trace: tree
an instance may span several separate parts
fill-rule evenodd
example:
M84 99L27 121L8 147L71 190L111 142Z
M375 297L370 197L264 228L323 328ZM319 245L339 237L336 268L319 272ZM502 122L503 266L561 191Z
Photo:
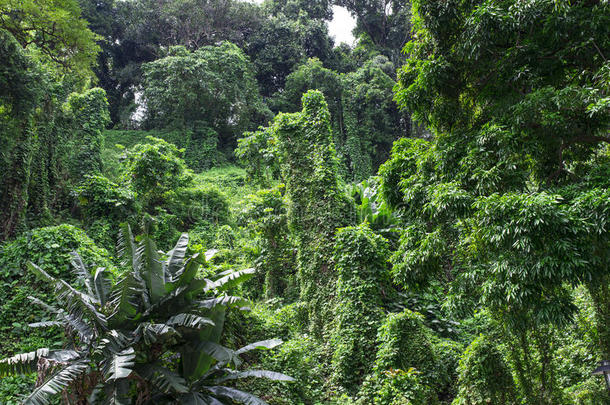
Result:
M277 115L270 129L277 140L281 174L285 182L288 202L288 224L294 233L298 249L297 262L301 298L306 301L309 308L310 328L316 335L321 336L329 326L332 315L335 284L337 276L332 260L335 230L340 227L352 223L354 214L352 204L341 191L338 173L338 164L334 148L330 126L330 115L323 95L318 91L310 90L302 97L303 109L298 113Z
M60 304L57 308L32 297L32 301L55 314L57 320L31 324L35 327L63 326L67 334L67 345L61 350L39 349L33 352L21 354L0 361L0 376L38 371L39 383L25 400L25 404L46 404L52 396L61 394L71 402L88 403L103 397L109 403L128 402L131 389L137 387L136 404L166 402L222 403L226 400L244 403L265 403L253 395L228 386L227 381L250 377L266 378L278 381L293 381L289 376L264 370L236 371L241 363L239 355L255 349L272 348L282 343L278 339L253 343L237 350L231 350L219 344L227 308L243 305L242 298L225 295L229 288L251 277L252 269L224 272L210 280L196 279L197 270L201 262L196 255L187 258L188 235L183 234L174 248L165 254L159 255L153 242L145 235L137 244L128 228L122 241L124 259L132 266L114 285L106 269L98 268L91 274L78 254L73 253L73 265L86 291L79 291L60 279L55 278L31 262L30 269L43 281L53 286ZM208 293L213 290L217 296Z
M101 152L103 139L102 132L109 123L110 119L108 111L108 104L104 90L100 88L93 88L81 94L75 93L71 94L68 98L66 107L69 112L70 119L73 120L72 126L76 127L78 132L75 141L75 149L74 164L76 173L74 177L82 179L84 175L99 174L102 169Z
M81 18L81 12L77 0L46 0L42 1L28 0L1 0L0 5L0 27L12 34L23 48L35 49L34 53L39 54L42 58L70 71L86 76L91 76L91 68L95 61L99 48L95 41L99 38L87 27L87 22Z
M355 72L347 74L342 78L344 91L342 93L343 126L344 133L339 148L348 171L347 178L355 180L364 180L376 172L380 164L388 158L392 143L401 136L408 135L407 117L399 112L392 98L395 81L388 75L393 69L387 58L380 56L367 62Z
M246 50L252 61L261 90L263 96L268 97L284 88L286 79L296 66L303 62L308 58L317 58L324 61L330 57L332 50L332 41L328 34L328 29L324 21L309 19L304 12L297 17L290 17L280 13L268 17L257 32L250 37Z
M357 24L355 31L360 41L386 56L397 66L400 64L401 51L403 47L410 38L410 12L411 7L409 3L395 0L336 0L335 4L347 8L356 19Z
M268 111L262 103L248 57L234 44L226 42L218 46L205 46L191 53L183 47L174 47L166 57L144 65L143 97L146 110L146 127L151 128L166 128L180 130L186 133L178 146L188 147L197 153L189 161L196 169L205 168L212 165L218 150L225 151L228 155L234 148L238 136L246 130L254 128L268 117Z
M165 199L167 193L181 186L189 186L192 180L181 155L184 151L179 149L174 145L158 138L148 137L149 143L136 145L127 152L125 158L125 175L133 190L143 202L145 206L152 207Z
M426 288L431 281L443 283L466 303L488 305L507 333L524 339L549 325L560 325L569 322L575 308L567 286L587 285L596 303L600 353L605 359L610 353L607 301L600 292L607 288L607 255L600 247L607 243L607 232L597 226L606 222L608 182L594 174L607 171L607 134L610 112L607 107L608 64L603 51L608 48L608 4L562 3L540 0L529 4L509 2L440 5L432 1L422 0L413 4L415 36L405 49L409 56L399 75L396 101L435 133L431 142L405 141L396 144L392 158L381 170L387 199L403 213L406 224L398 252L393 256L395 280L415 288ZM519 387L526 402L553 402L552 386L546 383L552 374L551 363L538 375L515 368L527 385Z

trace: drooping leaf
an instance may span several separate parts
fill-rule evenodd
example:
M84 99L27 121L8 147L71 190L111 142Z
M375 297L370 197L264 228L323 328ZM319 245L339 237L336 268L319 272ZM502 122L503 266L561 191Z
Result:
M84 361L75 362L55 372L42 384L34 389L31 393L24 401L24 405L45 405L49 403L52 397L60 393L89 369L88 362L83 360Z
M37 371L37 364L39 359L48 356L49 352L49 348L42 348L35 351L27 353L18 354L14 356L0 360L0 377L10 376L8 375L27 374L32 373Z
M193 314L185 313L181 313L173 316L165 322L168 326L177 327L183 327L195 329L201 329L207 327L214 326L214 322L208 318Z
M117 353L107 354L102 363L102 371L106 380L116 380L126 378L132 373L135 360L135 351L131 346Z
M264 378L275 381L294 381L294 378L281 373L265 370L248 370L244 371L238 372L233 372L226 376L219 379L214 382L219 383L229 380L240 379L249 377Z
M259 349L271 349L280 345L284 342L279 339L269 339L271 340L266 340L253 343L243 347L234 352L238 355L242 354L249 351Z
M247 405L267 405L267 403L259 398L253 395L239 390L234 388L221 386L214 386L210 387L206 387L206 390L213 394L214 396L218 396L228 398L234 401Z

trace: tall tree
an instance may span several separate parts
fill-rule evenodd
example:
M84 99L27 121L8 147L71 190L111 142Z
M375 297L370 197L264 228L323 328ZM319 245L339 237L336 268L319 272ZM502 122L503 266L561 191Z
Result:
M179 147L188 147L196 155L191 156L187 153L187 161L197 168L205 168L213 164L218 150L222 150L230 154L235 146L237 137L244 131L264 123L269 114L262 102L249 59L236 45L226 42L218 46L205 46L191 53L185 47L172 47L168 56L145 65L144 70L143 94L146 110L146 126L150 128L166 128L184 131L187 135L181 137Z
M547 326L568 323L575 308L567 286L587 285L596 306L600 356L610 357L610 303L605 292L610 286L608 276L608 245L609 185L607 177L598 173L608 173L608 149L610 64L605 57L610 46L610 10L607 3L536 1L526 3L509 1L498 2L442 3L420 0L413 2L415 35L406 49L409 56L400 74L396 101L436 134L431 142L403 140L395 145L392 159L381 170L387 200L403 212L406 224L397 253L393 257L395 279L402 284L422 288L434 280L441 281L452 292L465 291L477 302L488 306L512 338L524 339ZM545 403L554 402L550 363L537 376L513 362L524 383L521 394L527 402Z
M335 4L347 8L356 19L356 24L355 33L360 37L360 41L367 44L381 53L387 56L398 66L400 62L401 53L400 52L402 48L410 38L410 3L397 0L335 0Z
M95 42L97 37L88 27L86 21L81 18L81 11L77 0L0 0L0 27L11 33L21 46L35 49L34 53L39 55L43 60L50 61L59 66L64 72L70 68L72 73L78 73L84 76L89 76L97 55L99 48Z

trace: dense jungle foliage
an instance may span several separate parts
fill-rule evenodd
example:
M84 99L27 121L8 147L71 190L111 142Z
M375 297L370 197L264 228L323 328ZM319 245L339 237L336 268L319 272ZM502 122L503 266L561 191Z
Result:
M606 0L381 0L0 0L0 404L385 405L610 404L610 385L592 371L610 356L610 60L610 3ZM356 21L353 44L335 43L328 30L336 7L345 7Z

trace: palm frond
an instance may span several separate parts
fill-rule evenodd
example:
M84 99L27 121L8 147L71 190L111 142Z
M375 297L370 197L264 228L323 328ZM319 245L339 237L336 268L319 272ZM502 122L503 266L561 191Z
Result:
M35 388L32 392L24 401L24 405L45 405L49 403L52 397L60 393L89 369L88 361L82 360L73 363L53 373L49 379L39 386Z

